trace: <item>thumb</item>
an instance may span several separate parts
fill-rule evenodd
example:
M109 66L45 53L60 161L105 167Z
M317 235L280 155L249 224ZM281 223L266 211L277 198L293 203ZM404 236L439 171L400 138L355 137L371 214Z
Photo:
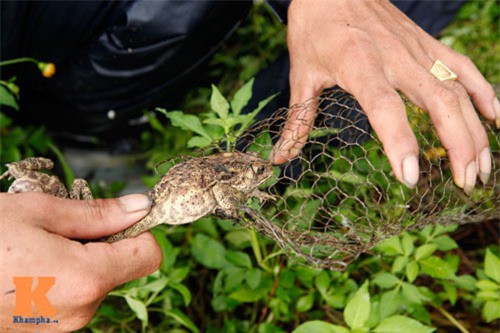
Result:
M24 193L19 195L33 196L35 198L29 199L23 199L35 204L30 208L38 208L39 217L37 220L41 227L48 231L68 238L85 239L91 239L98 238L119 232L146 216L150 209L152 202L148 196L141 194L134 194L112 199L78 200L63 199L44 194L36 193Z
M297 156L307 141L310 131L312 130L317 111L317 101L313 98L318 94L311 84L304 83L303 80L293 80L291 75L291 94L290 103L291 107L289 111L288 117L282 130L280 138L275 145L271 154L270 159L273 164L281 164L287 162Z
M116 243L92 242L85 244L86 263L91 266L92 273L99 277L99 281L102 289L106 292L124 283L150 274L158 269L162 260L162 253L160 248L151 233L147 232L140 235L134 238L126 239Z

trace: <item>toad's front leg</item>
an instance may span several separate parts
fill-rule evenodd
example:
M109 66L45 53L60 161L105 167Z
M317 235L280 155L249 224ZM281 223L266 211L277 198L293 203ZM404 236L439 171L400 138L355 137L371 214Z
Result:
M240 206L246 201L245 195L241 192L229 186L221 185L215 185L212 189L213 194L216 202L216 206L213 212L214 213L225 219L239 220L241 216Z
M254 189L250 194L248 197L250 198L254 197L258 199L261 205L264 201L268 200L275 201L276 201L276 197L275 196L263 191L257 190L259 189Z

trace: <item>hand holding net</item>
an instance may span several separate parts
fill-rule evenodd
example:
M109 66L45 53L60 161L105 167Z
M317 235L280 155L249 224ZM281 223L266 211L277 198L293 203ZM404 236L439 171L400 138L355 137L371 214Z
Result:
M286 253L315 266L333 269L343 269L350 262L383 240L406 230L420 228L430 224L470 223L488 220L498 220L500 215L500 145L498 133L489 124L484 123L489 139L492 155L492 172L487 185L478 181L470 197L454 184L448 159L428 115L407 101L408 118L418 140L420 149L419 159L420 173L419 181L415 189L410 189L397 181L376 135L371 129L365 114L355 99L343 90L337 88L326 91L322 96L295 107L301 112L317 107L318 112L306 145L299 156L276 168L274 183L268 191L279 199L274 203L252 203L251 208L244 209L251 219L243 224L247 227L254 227L265 236L275 240ZM267 159L274 144L282 133L289 109L279 109L268 119L260 120L238 138L236 148L243 151L258 151Z

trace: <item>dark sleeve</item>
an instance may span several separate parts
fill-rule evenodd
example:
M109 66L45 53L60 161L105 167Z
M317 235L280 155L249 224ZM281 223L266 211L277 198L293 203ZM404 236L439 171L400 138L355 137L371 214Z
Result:
M112 126L116 127L131 118L140 116L143 109L159 105L176 98L191 85L186 79L195 75L195 69L200 67L235 28L247 14L252 4L250 0L225 2L216 0L164 1L121 0L120 1L1 1L1 58L33 57L56 65L56 73L51 79L43 78L33 64L23 64L1 68L5 77L16 76L21 89L20 113L36 122L50 123L73 131L84 128L86 132L101 132ZM117 115L111 121L107 116L109 109Z
M80 46L88 44L94 37L100 34L110 25L119 20L119 13L126 9L127 3L119 1L1 1L1 18L0 22L1 36L1 59L8 59L30 56L41 60L59 63L64 61L74 53Z

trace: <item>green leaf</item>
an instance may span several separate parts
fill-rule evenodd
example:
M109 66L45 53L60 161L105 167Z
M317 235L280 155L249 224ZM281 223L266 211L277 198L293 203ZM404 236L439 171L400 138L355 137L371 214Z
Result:
M450 283L444 281L442 284L444 289L445 295L452 305L455 305L458 295L456 286L455 286Z
M437 248L438 247L437 244L424 244L426 245L419 246L416 251L415 254L415 258L418 262L421 259L427 258L433 254Z
M299 297L296 304L296 310L299 312L305 312L309 311L312 307L314 303L314 295L311 293Z
M476 283L476 287L482 290L487 291L493 291L499 289L499 285L489 280L481 280Z
M459 276L454 279L453 279L459 288L464 289L468 291L472 291L476 290L476 283L477 281L473 276L469 275L461 275L463 276Z
M403 283L402 286L402 293L405 298L410 302L419 304L421 303L423 298L418 289L415 285L408 283Z
M397 315L386 318L372 331L378 333L409 333L407 332L416 333L432 333L435 329L424 325L417 321L413 319L404 316Z
M323 270L320 274L316 276L315 281L315 285L319 292L325 297L328 288L330 284L330 278L328 275L327 271Z
M402 237L402 244L403 252L406 256L410 256L413 253L414 249L414 240L412 236L408 233L404 233Z
M248 103L251 98L252 94L252 90L254 82L254 78L252 78L235 93L233 98L231 101L231 108L234 114L235 115L239 115L241 111Z
M64 171L66 183L69 189L71 187L74 179L74 174L71 168L65 158L63 154L58 147L53 144L52 141L48 141L46 144L58 158L59 162L62 167Z
M482 311L482 315L484 319L488 322L490 322L499 318L500 318L500 301L487 301L484 305Z
M276 97L279 93L275 93L277 94L272 95L265 99L259 102L259 103L256 109L251 112L244 117L241 122L241 126L238 130L236 134L236 136L240 135L243 131L247 129L248 127L253 121L255 117L270 101Z
M452 269L449 264L440 258L435 256L432 256L421 260L420 261L421 272L435 278L448 279L454 279L455 275Z
M394 260L391 271L393 273L397 273L403 270L403 269L407 264L409 260L409 258L404 256L399 256Z
M136 315L139 320L141 321L143 329L147 326L148 322L148 313L145 304L127 295L123 295L127 303L131 309Z
M486 301L491 301L498 300L500 296L498 292L496 291L492 291L489 290L485 291L481 291L477 292L476 296L480 299Z
M216 86L212 84L212 92L210 101L211 109L217 113L220 118L224 119L228 118L228 112L230 107L228 102L220 92Z
M193 332L198 333L199 333L199 329L198 328L184 313L177 309L173 309L163 312L167 315L173 318L179 323L187 328Z
M190 290L184 285L180 283L170 283L169 286L173 289L177 290L182 296L184 301L185 306L187 306L190 304L192 297Z
M415 319L426 325L431 325L431 318L429 312L423 304L411 303L407 304L405 304L405 309L408 314Z
M264 323L259 324L257 333L286 333L286 331L279 327L273 324L264 322Z
M486 275L493 280L498 283L500 283L500 259L488 249L487 248L486 252L484 264L484 270Z
M400 292L397 288L386 292L382 294L380 301L381 306L380 307L380 318L381 320L395 313L399 308L401 304L400 299Z
M373 279L373 283L374 283L378 286L384 289L388 289L392 288L400 281L395 275L388 273L383 273L378 275Z
M209 125L213 125L218 126L224 128L229 127L228 124L228 118L224 119L218 118L208 118L203 120L203 123Z
M316 321L309 321L302 324L297 327L292 333L349 333L349 330L346 328L326 322L322 321L314 320Z
M227 252L225 257L227 261L239 267L250 268L252 267L252 263L250 257L246 253L239 251L234 251L232 250Z
M368 285L369 281L367 280L358 290L347 304L344 310L344 319L347 324L351 329L355 329L363 327L367 321L369 317L370 313L370 296L368 290Z
M200 263L206 267L214 269L219 269L226 265L227 261L225 260L226 250L222 244L217 241L210 238L203 234L197 233L193 239L191 245L191 250L194 258Z
M234 247L240 249L250 247L251 243L251 235L249 231L250 230L234 230L229 232L225 235L225 239Z
M226 292L230 292L235 290L236 289L240 288L241 284L242 284L244 279L245 279L245 273L244 275L245 270L231 265L231 266L226 267L224 270L226 274L225 283L225 284L224 288Z
M406 276L409 282L411 283L417 278L419 271L419 266L417 262L413 261L412 261L407 265L406 266Z
M323 295L322 293L322 296L325 300L327 304L331 307L335 309L339 309L340 310L345 308L346 295L344 295L341 291L337 291L339 292L325 294Z
M189 273L190 269L190 266L184 266L182 267L173 269L168 275L172 283L173 282L180 282L184 280Z
M445 225L436 224L434 227L434 229L432 234L434 237L447 233L455 232L458 227L458 225L457 224L453 225L449 225L443 226Z
M436 244L439 251L447 251L458 248L458 245L451 237L444 235L436 238L432 240L432 243Z
M173 246L166 236L164 232L157 228L151 230L162 251L162 255L163 259L160 268L161 272L167 273L171 270L176 260L176 254Z
M443 259L447 262L449 266L453 271L456 275L456 273L458 270L460 263L460 257L457 255L452 254L450 253L446 253L445 257Z
M258 301L266 297L267 297L267 290L263 288L261 289L253 290L245 288L240 288L234 292L229 295L228 297L239 302L244 303L253 303Z
M5 86L0 84L0 105L5 105L11 107L16 110L20 110L17 102L14 96Z
M40 127L31 133L27 139L27 143L32 146L37 150L42 153L45 153L50 142L45 132L45 128L44 127ZM67 172L66 168L64 172ZM73 173L71 170L71 174Z
M433 230L433 226L432 225L428 225L430 226L427 226L420 231L420 235L424 238L425 241L428 241Z
M392 255L403 254L403 251L399 237L393 237L386 240L379 244L376 248L380 251L387 255Z
M152 112L147 112L145 114L151 127L157 131L161 133L165 132L165 128L161 123L156 117L156 115Z
M162 277L149 283L143 286L141 286L141 289L150 291L151 292L158 292L164 289L166 286L168 282L166 277Z
M6 128L10 126L12 123L12 119L8 117L1 112L0 113L0 129Z
M245 275L245 279L247 283L251 289L256 289L259 285L261 280L262 272L259 268L252 268L246 272Z
M212 139L208 133L203 127L200 120L197 116L189 114L185 114L181 111L172 111L170 112L165 112L166 115L170 120L173 126L178 127L184 130L188 130L200 135L210 141L212 141Z
M209 139L205 138L207 137L197 136L195 136L191 138L187 143L188 148L203 148L211 144L213 140Z

